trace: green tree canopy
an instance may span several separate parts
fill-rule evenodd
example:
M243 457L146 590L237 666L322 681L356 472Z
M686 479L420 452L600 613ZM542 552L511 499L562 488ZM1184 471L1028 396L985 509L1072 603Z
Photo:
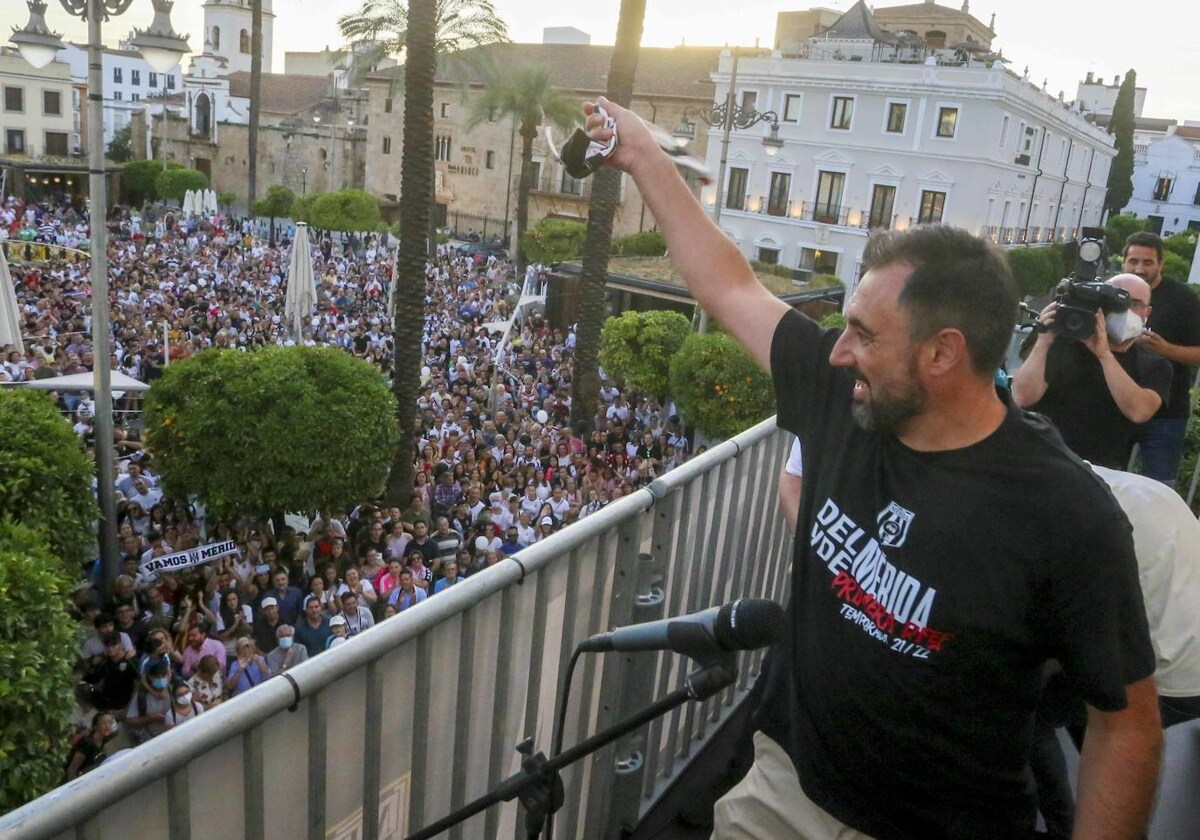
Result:
M63 562L63 569L75 575L82 564L94 557L95 539L93 530L98 514L92 491L92 468L79 438L57 411L54 402L43 392L14 388L0 389L0 514L28 527L45 538L53 554Z
M0 522L0 645L0 780L0 813L6 813L53 789L61 780L71 733L70 716L74 704L72 670L78 654L77 624L67 611L74 578L66 573L42 534L4 518Z
M334 192L320 194L314 198L308 210L310 224L324 230L349 231L373 231L381 220L378 199L363 190L348 189Z
M108 144L106 155L111 161L124 163L131 160L133 156L132 147L132 124L128 124L115 132L112 141Z
M655 310L643 312L628 311L617 317L608 319L602 329L599 359L601 365L609 375L622 378L630 388L640 393L663 398L670 390L669 374L671 359L679 350L691 329L690 321L683 315L675 311Z
M1133 192L1132 178L1134 165L1133 156L1135 117L1136 71L1131 68L1126 74L1117 95L1108 127L1109 133L1114 135L1116 153L1109 170L1105 200L1105 211L1110 214L1117 213L1128 204Z
M1106 224L1106 243L1110 256L1121 258L1125 241L1129 235L1146 229L1146 221L1130 213L1110 216Z
M237 194L232 191L221 191L217 197L219 206L225 207L227 209L231 207L237 200Z
M568 220L547 218L530 228L521 238L524 252L529 262L548 264L575 258L580 255L587 227L582 223Z
M726 438L731 437L769 416L774 410L774 393L771 378L733 338L722 332L691 333L670 362L670 389L686 422L709 437Z
M125 203L132 205L140 205L146 202L155 200L158 196L156 180L165 169L183 169L179 164L169 162L165 164L159 160L136 160L125 163L121 175L121 190Z
M146 440L170 494L197 493L218 516L238 512L269 516L281 511L337 510L382 492L397 437L396 402L376 368L333 347L272 347L253 352L205 351L190 359L170 364L147 395Z
M252 215L267 217L273 219L280 217L287 217L295 200L295 193L285 185L273 185L268 188L265 198L255 202L252 208Z
M181 201L189 190L203 190L208 188L209 184L208 177L197 170L181 167L170 167L159 173L155 181L155 186L158 197L162 199Z

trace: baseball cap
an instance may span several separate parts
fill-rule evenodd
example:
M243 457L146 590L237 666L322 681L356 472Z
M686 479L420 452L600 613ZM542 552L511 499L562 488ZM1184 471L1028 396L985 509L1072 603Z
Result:
M274 606L278 606L278 602L276 598L271 596L269 596L262 599L260 603L261 608L271 607Z
M550 516L546 516L541 519L540 524L543 525L553 525L553 520Z
M330 627L339 626L343 626L347 624L345 617L341 615L334 615L330 620Z

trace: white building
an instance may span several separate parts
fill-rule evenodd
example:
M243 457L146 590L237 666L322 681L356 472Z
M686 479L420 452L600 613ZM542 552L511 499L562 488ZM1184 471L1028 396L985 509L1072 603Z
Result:
M800 280L816 273L835 274L850 288L857 280L867 237L872 228L903 228L922 222L946 222L1007 244L1042 243L1073 237L1081 226L1099 225L1110 161L1114 154L1111 137L1076 111L1004 68L1002 63L931 50L922 63L903 63L912 46L896 51L861 1L820 37L823 47L836 48L849 60L786 59L779 53L739 58L736 101L752 109L776 112L783 144L772 157L762 141L768 130L766 123L731 133L719 224L750 258L792 267ZM726 50L713 77L718 103L726 99L734 57ZM716 174L721 154L721 130L710 130L707 163ZM715 184L702 191L702 200L711 208L718 198Z
M1097 77L1090 70L1084 79L1077 84L1076 98L1082 110L1104 115L1111 115L1119 92L1122 80L1122 76L1114 76L1112 84L1105 84L1102 78ZM1136 85L1134 97L1134 110L1135 118L1142 117L1147 88Z
M39 69L35 69L14 50L0 49L0 156L35 159L68 157L78 151L79 141L78 106L76 102L69 67L58 59Z
M115 134L130 123L132 113L142 107L142 100L175 93L182 89L182 73L178 64L166 73L156 73L139 53L124 46L120 49L103 48L101 60L103 77L103 112L104 141L106 145L111 142ZM70 43L58 53L58 60L66 62L70 67L71 76L80 84L86 86L88 74L88 51L86 45Z
M203 5L204 17L204 51L224 59L224 73L251 71L252 0L206 0ZM272 73L273 35L273 23L275 16L272 10L272 0L262 0L262 73Z
M1149 228L1165 236L1187 230L1200 231L1200 125L1173 126L1164 137L1135 146L1132 198L1122 211L1149 220Z

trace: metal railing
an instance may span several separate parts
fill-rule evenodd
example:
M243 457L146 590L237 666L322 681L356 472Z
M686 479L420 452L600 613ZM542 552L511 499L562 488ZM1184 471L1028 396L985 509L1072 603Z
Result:
M777 510L776 479L790 441L769 419L670 472L650 485L335 648L180 726L0 819L0 840L220 837L224 840L344 840L401 838L498 785L520 767L513 745L530 735L540 749L548 749L559 683L574 645L589 635L632 620L686 613L746 596L780 597L786 577L790 541ZM556 820L560 837L601 838L637 821L749 688L761 663L762 651L740 654L738 683L703 704L686 706L626 740L565 772L566 804ZM674 653L612 654L581 658L567 711L564 745L570 745L614 722L632 705L679 685L688 663ZM449 832L449 838L507 838L523 834L516 803L506 803Z

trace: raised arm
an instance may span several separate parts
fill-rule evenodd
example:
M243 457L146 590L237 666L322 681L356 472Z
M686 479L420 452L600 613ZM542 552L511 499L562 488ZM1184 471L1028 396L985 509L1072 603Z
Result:
M759 283L750 266L735 244L718 229L684 182L670 158L658 146L638 115L602 98L598 102L615 121L619 144L607 163L631 174L666 239L670 256L698 303L718 320L739 341L764 368L770 368L770 351L775 329L788 307ZM592 103L584 103L589 136L603 143L613 135Z

